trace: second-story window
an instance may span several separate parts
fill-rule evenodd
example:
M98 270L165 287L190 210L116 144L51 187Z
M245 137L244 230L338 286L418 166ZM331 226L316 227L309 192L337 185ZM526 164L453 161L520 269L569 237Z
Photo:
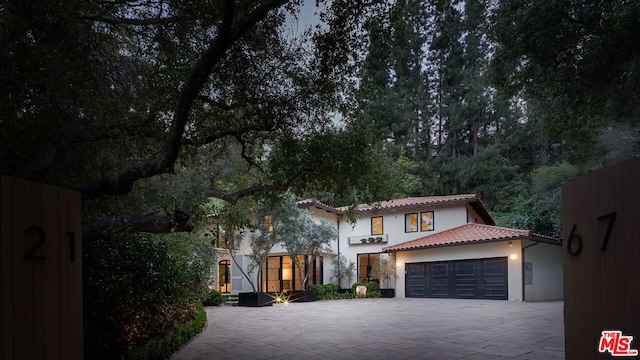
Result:
M273 232L273 228L272 215L264 215L264 223L266 228L268 232Z
M381 216L377 217L372 217L371 220L371 235L379 235L383 234L383 218L384 217Z
M434 230L434 213L433 211L429 211L427 212L422 212L420 213L421 221L421 231L430 231Z
M405 214L405 232L417 232L418 230L418 214L416 213L408 213L410 214Z

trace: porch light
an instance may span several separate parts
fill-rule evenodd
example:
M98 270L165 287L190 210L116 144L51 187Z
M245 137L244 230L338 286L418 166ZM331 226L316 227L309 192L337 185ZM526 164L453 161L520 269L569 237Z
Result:
M396 264L397 268L398 267L402 266L402 262L401 261L397 261Z
M518 258L517 254L514 253L512 254L508 257L512 260L516 260Z

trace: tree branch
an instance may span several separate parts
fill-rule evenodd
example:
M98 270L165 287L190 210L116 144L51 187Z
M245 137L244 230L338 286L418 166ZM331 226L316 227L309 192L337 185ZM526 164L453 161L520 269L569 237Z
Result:
M192 105L208 79L215 66L222 60L228 49L252 27L267 16L270 11L285 4L288 0L266 0L259 4L255 9L234 25L234 0L224 0L224 15L215 39L199 59L179 94L169 132L164 144L162 152L153 157L141 161L111 178L104 178L80 189L84 199L89 199L105 195L123 195L129 193L137 180L165 173L173 173L175 164L182 147L185 128L188 121Z
M107 23L113 25L122 25L145 26L149 26L162 25L192 20L190 18L184 17L178 17L180 16L161 18L162 17L154 18L139 19L131 18L127 18L107 16L97 15L92 15L88 16L83 16L82 19L89 20L97 22L102 22Z
M271 192L284 192L288 190L292 183L302 175L301 171L290 178L289 180L282 184L258 184L232 193L227 191L212 189L205 196L214 197L226 201L233 205L237 204L239 200L245 197L257 194Z
M172 216L150 215L118 215L104 219L92 225L85 226L83 229L83 237L89 239L94 239L99 237L104 233L110 230L129 225L134 232L157 233L155 234L178 232L191 232L194 227L190 219L190 215L180 210L176 210Z
M236 104L228 104L217 101L214 100L202 95L201 95L196 98L214 107L220 108L221 109L227 111L235 109L240 108L240 105Z
M208 144L225 137L229 136L237 138L241 137L244 134L253 131L270 131L274 127L270 124L266 124L264 125L255 125L243 127L237 129L218 131L211 134L201 141L196 141L192 139L186 138L183 139L183 144L186 145L196 146Z

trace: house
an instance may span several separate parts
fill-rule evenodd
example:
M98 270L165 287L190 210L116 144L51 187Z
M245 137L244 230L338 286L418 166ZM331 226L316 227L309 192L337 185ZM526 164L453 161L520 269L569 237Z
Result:
M306 271L309 275L309 283L339 283L343 287L349 287L353 282L382 281L381 286L395 288L395 297L421 297L487 299L499 299L513 301L534 301L562 299L562 246L557 239L523 230L498 227L477 194L405 198L379 202L375 204L335 208L314 199L299 201L298 206L309 210L314 219L327 221L337 227L338 239L332 243L329 251L307 265ZM296 276L297 272L283 247L275 246L263 270L263 291L285 291L299 288L300 283ZM252 291L239 269L246 268L251 250L244 240L240 250L233 258L221 258L218 273L228 274L226 278L219 276L219 290L231 292ZM340 255L357 265L350 277L332 278L334 271L330 261ZM378 277L381 262L395 267L396 277L387 284Z

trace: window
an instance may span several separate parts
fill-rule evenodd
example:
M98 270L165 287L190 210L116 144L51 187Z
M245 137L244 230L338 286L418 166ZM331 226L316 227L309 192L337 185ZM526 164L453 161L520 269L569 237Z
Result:
M421 231L430 231L434 230L434 213L433 211L429 211L427 212L422 212L420 213L421 223Z
M408 214L405 214L405 232L417 232L418 230L418 213L412 213Z
M379 280L371 278L378 273L380 257L380 253L366 253L364 254L358 254L358 271L357 280L363 283L374 280L379 282Z
M273 232L273 228L272 215L264 215L264 223L266 228L268 232Z
M289 256L270 256L262 266L262 291L271 292L275 292L290 291L298 289L302 289L302 282L306 277L306 286L323 283L323 256L318 256L310 260L310 255L299 255L298 259L303 268L302 273Z
M381 216L377 217L372 217L371 220L371 235L379 235L383 234L383 218L384 217Z

